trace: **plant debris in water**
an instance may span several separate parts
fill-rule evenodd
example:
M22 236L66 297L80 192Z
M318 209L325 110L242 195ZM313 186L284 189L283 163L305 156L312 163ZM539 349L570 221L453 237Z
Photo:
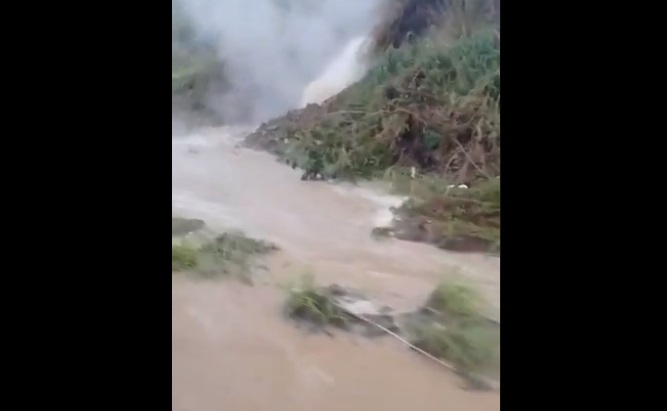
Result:
M325 331L328 326L332 326L344 329L350 317L344 313L333 301L333 294L330 289L316 286L312 275L305 275L295 284L289 287L287 300L285 304L285 311L287 316L301 324L309 325L311 329Z
M482 301L479 295L472 289L462 284L444 282L438 285L420 311L415 314L406 331L414 345L436 357L449 361L465 376L480 374L499 379L500 356L500 328L499 324L481 315Z
M196 268L198 261L198 250L194 247L187 244L172 244L172 271L179 271L190 270Z
M252 274L257 268L256 257L268 254L278 249L275 245L261 240L252 239L240 232L226 232L200 245L191 244L186 241L172 243L172 271L185 271L206 278L211 278L219 276L235 276L246 282L252 282Z
M307 325L312 329L326 331L330 327L359 332L367 336L393 334L402 338L414 348L420 349L433 356L453 364L461 375L465 377L472 389L491 388L489 380L499 379L499 324L493 322L479 314L482 306L479 296L471 289L463 285L443 282L437 286L424 306L413 312L396 314L388 307L378 307L357 292L335 285L324 287L316 286L312 276L306 276L294 286L289 288L285 307L287 316L298 323ZM367 328L372 328L375 332L369 333Z

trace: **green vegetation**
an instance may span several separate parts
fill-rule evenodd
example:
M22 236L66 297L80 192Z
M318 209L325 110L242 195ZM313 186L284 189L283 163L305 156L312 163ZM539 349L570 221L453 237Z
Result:
M455 322L445 327L434 325L424 326L417 330L414 342L415 346L420 348L434 356L450 362L464 375L469 375L479 373L497 377L499 372L499 357L500 351L499 344L500 340L499 331L493 329L484 323L476 322Z
M432 176L411 181L410 201L404 204L397 212L401 218L392 231L397 238L411 240L429 242L443 249L458 251L500 252L500 177L479 181L469 189L460 189L447 184L442 178Z
M374 65L363 79L320 105L311 105L267 122L246 139L247 145L273 152L283 161L304 171L304 179L317 176L350 180L382 178L390 182L394 190L409 197L408 201L395 211L399 218L393 227L378 227L370 234L379 239L389 237L429 243L444 249L461 251L498 252L500 246L500 39L497 18L498 0L437 0L448 5L447 13L438 16L439 27L423 31L416 39L403 42L399 48L389 48L401 33L400 19L408 20L409 5L430 0L397 0L396 15L375 31ZM402 337L415 347L452 364L467 376L482 374L497 377L499 368L500 326L480 314L484 304L475 291L463 285L443 282L436 287L420 311L403 315L395 322L401 331L390 335ZM240 233L225 233L202 245L195 246L183 242L172 244L172 269L206 276L235 275L249 282L255 257L276 250L273 245L251 239ZM213 83L224 83L224 67L212 57L216 54L204 45L194 46L188 23L175 23L172 75L173 95L187 96L194 107L202 107ZM335 302L332 288L316 286L312 276L306 276L287 290L285 309L288 318L323 328L330 326L348 329L349 322L364 319L346 312ZM482 10L492 10L492 22L481 18ZM185 225L182 231L190 231L194 226Z
M348 325L362 321L365 325L377 327L380 334L387 333L387 326L378 323L382 317L388 317L385 322L396 326L396 333L392 329L389 334L394 337L399 336L405 342L437 358L454 365L461 374L477 382L479 376L484 375L495 379L499 378L500 354L500 329L499 325L481 315L484 302L474 290L462 284L446 282L440 283L429 297L425 305L420 310L395 316L388 314L369 316L347 312L344 308L336 303L336 296L345 295L353 298L354 293L336 286L320 287L315 284L312 275L306 275L295 284L288 287L285 308L287 316L298 323L304 323L325 331L329 326L349 330L356 330Z
M500 361L500 327L480 314L482 300L474 290L461 284L443 282L437 286L431 295L425 307L429 315L428 320L420 323L413 330L413 341L416 346L436 357L449 361L464 373L482 373L498 376Z
M172 242L172 271L185 271L206 278L213 278L219 276L234 276L246 282L252 282L252 275L255 268L256 257L270 253L278 249L275 245L259 240L252 239L239 232L226 232L200 245L195 245L183 240Z
M196 268L197 264L198 251L197 248L185 243L180 244L176 244L172 243L172 271L181 271L190 270Z
M273 152L290 165L304 170L304 178L319 176L352 180L404 175L410 182L412 201L399 211L405 217L399 231L412 231L405 239L428 242L442 248L463 251L499 251L500 231L500 60L499 33L495 24L473 24L482 7L473 8L477 14L458 12L453 1L449 12L442 17L442 26L429 31L418 40L380 54L376 63L363 79L321 105L311 105L265 124L246 139L249 145ZM451 184L469 186L470 190L450 189ZM415 186L421 188L423 196L413 195ZM413 167L414 175L406 176L404 171ZM493 0L481 0L474 4L491 3Z
M448 316L452 316L469 318L477 314L480 310L481 300L480 296L472 289L463 284L448 282L441 282L432 293L427 302L427 307Z
M378 176L391 167L401 165L414 165L425 171L437 171L446 175L460 174L459 180L473 180L498 173L495 161L479 161L472 165L468 157L474 155L484 160L494 160L499 154L499 132L500 55L492 34L481 34L474 37L459 40L453 47L447 47L436 39L428 38L414 45L387 52L382 61L367 74L364 79L336 96L316 115L304 116L305 124L295 124L293 129L278 130L277 134L289 141L281 153L287 162L308 172L319 173L326 177L367 178Z
M347 321L347 316L332 301L331 296L327 289L316 286L312 275L305 275L296 282L287 288L288 296L285 306L287 316L295 320L307 322L318 327L334 326L339 327L343 327Z

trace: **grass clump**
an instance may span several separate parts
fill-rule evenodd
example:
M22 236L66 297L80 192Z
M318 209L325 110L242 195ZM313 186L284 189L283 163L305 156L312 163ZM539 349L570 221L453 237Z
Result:
M438 285L429 298L425 307L429 314L428 321L423 321L414 328L413 344L436 357L452 363L464 374L480 373L499 378L500 354L500 330L499 325L489 320L480 314L482 305L480 296L472 289L462 284L443 282Z
M347 318L340 308L333 303L330 292L327 288L316 287L313 275L304 275L296 284L292 285L288 288L288 297L285 304L286 315L290 318L297 321L321 328L322 329L328 326L344 327L347 322Z
M217 236L213 239L205 242L197 247L183 243L172 244L172 271L186 271L204 278L212 278L220 276L234 276L246 282L252 282L252 274L256 267L256 258L270 253L277 250L276 246L267 242L250 238L240 232L227 232Z
M331 326L351 331L365 329L364 335L390 335L398 338L405 343L453 365L470 382L481 388L489 388L489 379L499 379L500 355L500 332L499 325L481 315L482 300L474 290L462 284L445 282L440 283L431 294L424 307L413 312L397 314L392 314L391 309L381 314L354 314L354 309L347 312L345 306L336 304L336 296L354 296L350 291L338 286L320 287L316 286L312 275L305 275L287 289L287 298L285 304L285 310L287 317L296 322L319 331L326 331ZM361 324L365 327L355 328L354 324ZM366 299L359 295L362 300Z
M186 244L172 244L172 271L181 271L193 269L197 266L197 262L198 252L197 248Z
M445 282L443 281L435 288L427 302L427 307L445 315L460 318L470 318L478 314L481 303L481 298L473 289L465 285L458 283Z
M430 195L421 198L413 197L396 212L403 218L397 224L398 231L425 233L423 241L431 243L441 248L456 251L491 252L499 252L501 227L500 222L500 179L496 178L482 182L469 189L460 189L443 184L439 187L430 186L422 191L431 191Z
M448 361L453 364L464 374L475 373L486 373L498 375L492 368L499 366L499 334L483 324L474 322L469 323L455 322L443 328L435 326L426 326L417 329L415 342L416 346L436 357Z

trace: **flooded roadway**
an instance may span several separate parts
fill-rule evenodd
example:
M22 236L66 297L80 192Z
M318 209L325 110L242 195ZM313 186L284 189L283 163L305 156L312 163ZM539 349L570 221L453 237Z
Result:
M315 408L325 411L332 410L397 411L417 407L420 411L451 410L475 410L494 411L499 409L499 394L464 391L457 377L390 339L369 341L348 335L333 337L307 335L280 317L282 294L278 285L309 271L321 285L334 282L359 289L372 297L398 308L411 308L421 303L442 276L463 276L482 292L490 304L489 313L499 318L499 258L449 253L424 245L390 240L378 242L370 237L370 230L387 218L387 208L401 201L374 188L300 181L300 173L279 163L269 155L235 147L246 130L223 128L172 140L172 215L204 219L210 227L219 229L238 228L255 237L271 241L280 246L281 251L268 259L269 274L260 285L250 287L230 281L198 282L174 277L172 295L172 354L173 410L191 411L224 410L311 411Z

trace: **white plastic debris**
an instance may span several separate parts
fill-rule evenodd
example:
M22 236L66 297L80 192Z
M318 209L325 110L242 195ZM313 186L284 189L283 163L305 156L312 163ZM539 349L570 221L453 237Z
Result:
M447 188L448 190L457 187L455 188L464 189L468 189L469 187L467 185L463 184L461 184L457 186L452 184L453 185L448 185Z

